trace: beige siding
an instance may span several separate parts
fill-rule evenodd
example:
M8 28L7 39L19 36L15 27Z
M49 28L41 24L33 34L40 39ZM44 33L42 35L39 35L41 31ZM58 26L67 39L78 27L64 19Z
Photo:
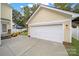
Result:
M58 12L47 9L43 8L41 8L38 13L34 16L30 22L30 25L32 23L33 25L33 23L46 22L54 21L65 20L69 18L69 15L62 14Z
M12 18L12 9L5 3L1 3L1 18L3 18L11 20Z

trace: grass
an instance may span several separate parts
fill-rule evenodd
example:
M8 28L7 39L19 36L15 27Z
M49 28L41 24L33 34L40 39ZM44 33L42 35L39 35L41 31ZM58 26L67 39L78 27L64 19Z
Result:
M79 56L79 40L77 40L74 38L72 38L72 42L69 47L66 47L66 49L67 51L70 56Z
M28 35L28 32L27 31L23 31L22 33L21 31L21 35Z

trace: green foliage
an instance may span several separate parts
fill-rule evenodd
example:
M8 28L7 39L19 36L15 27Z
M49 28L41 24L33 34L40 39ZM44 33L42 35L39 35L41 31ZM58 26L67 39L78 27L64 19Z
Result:
M78 8L73 11L73 12L78 13L79 13L79 9Z
M19 25L24 27L25 26L26 27L27 26L26 23L30 17L35 11L38 7L38 4L33 4L33 6L34 7L30 8L27 6L23 7L22 10L24 13L23 17L21 14L21 13L15 10L12 11L12 13L13 17L12 17L14 22Z
M73 38L72 39L72 45L76 47L79 47L79 41L77 39Z
M27 20L30 15L30 8L28 6L24 6L26 7L23 7L24 15Z
M72 42L69 48L66 48L69 55L72 56L79 56L79 41L77 39L73 38L72 37Z
M17 24L24 27L24 25L23 20L16 20L16 24Z
M33 4L33 8L32 6L31 10L33 14L39 6L39 4Z
M21 16L20 12L18 12L18 11L13 9L12 12L12 18L15 23L16 23L16 20L21 18L22 14Z
M22 9L24 12L24 17L26 20L24 21L28 21L28 20L30 17L35 11L38 7L38 4L33 4L33 7L29 8L28 6L23 7Z
M28 35L28 32L26 31L21 32L22 35Z
M79 13L79 4L78 4L74 7L74 11L72 12Z
M16 10L12 10L12 16L13 22L17 24L18 25L25 27L24 22L23 15L22 17L21 13Z
M55 3L55 6L58 6L56 7L64 10L68 10L69 9L65 7L69 4L67 3Z
M76 4L76 6L72 8L72 5L73 7L74 3L55 3L55 6L60 9L68 11L73 11L71 12L79 13L79 4Z

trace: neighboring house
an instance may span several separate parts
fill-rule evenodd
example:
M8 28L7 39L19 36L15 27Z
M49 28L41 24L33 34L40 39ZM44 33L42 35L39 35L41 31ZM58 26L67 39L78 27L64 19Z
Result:
M52 41L63 43L63 42L67 42L71 43L72 35L72 20L76 18L77 17L79 17L79 14L74 13L72 12L64 11L59 9L48 7L44 5L40 5L36 11L35 12L30 18L27 22L26 24L28 24L28 35L30 35L30 36L35 38L47 40Z
M0 31L1 34L0 35L1 37L8 36L11 32L11 28L12 28L11 24L12 20L12 10L10 6L6 3L0 3L0 10L1 8L0 13L1 13L0 16L0 28L1 26Z

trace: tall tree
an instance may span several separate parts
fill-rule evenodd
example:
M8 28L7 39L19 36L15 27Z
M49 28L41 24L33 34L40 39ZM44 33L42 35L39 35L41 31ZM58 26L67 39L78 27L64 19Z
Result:
M14 23L20 26L23 26L24 28L24 20L21 14L21 13L16 10L13 9L12 12L12 19Z
M30 16L30 8L27 6L26 6L22 8L24 12L24 17L26 20L27 21Z
M33 7L31 9L32 15L34 13L39 6L39 3L35 4L33 4Z
M30 7L26 6L22 8L23 12L24 12L24 16L21 18L25 20L23 21L26 26L27 26L26 23L30 17L36 10L38 8L38 4L33 4L33 7Z
M30 17L36 10L38 8L39 4L33 4L33 7L26 6L25 5L22 9L24 15L21 15L21 13L15 10L13 10L13 17L12 17L14 22L19 25L22 26L23 26L27 27L26 23Z
M19 11L18 13L18 11L13 9L12 12L12 16L13 22L17 23L16 22L16 20L20 19L22 15L21 15Z
M55 3L56 8L63 9L61 10L71 11L77 13L79 13L79 4L75 3Z
M76 4L74 8L73 12L79 13L79 4Z
M62 9L62 10L69 10L70 9L70 7L68 7L68 3L55 3L55 6L60 9ZM67 7L68 7L68 8Z

